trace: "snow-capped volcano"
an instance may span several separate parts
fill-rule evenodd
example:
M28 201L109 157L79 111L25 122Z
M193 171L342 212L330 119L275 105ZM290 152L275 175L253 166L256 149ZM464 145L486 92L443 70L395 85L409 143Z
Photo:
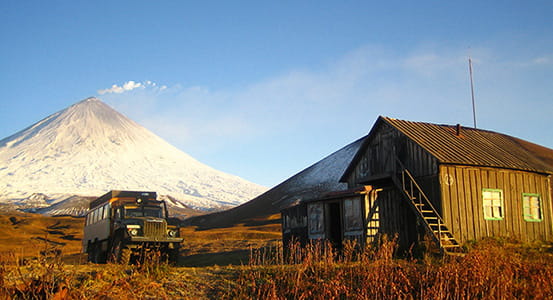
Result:
M154 191L162 195L170 195L189 206L205 209L240 204L253 198L267 189L235 176L218 171L201 163L113 109L97 98L88 98L52 115L25 129L0 141L0 201L19 200L27 198L36 193L42 193L54 202L67 195L99 196L110 190L145 190Z

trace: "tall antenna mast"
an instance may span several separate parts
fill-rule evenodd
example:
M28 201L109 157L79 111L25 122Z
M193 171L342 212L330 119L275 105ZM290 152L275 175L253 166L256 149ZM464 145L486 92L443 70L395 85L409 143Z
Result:
M474 128L477 128L476 115L475 104L474 87L473 80L472 61L470 57L470 55L468 59L469 65L470 84L471 88L472 106L473 116Z

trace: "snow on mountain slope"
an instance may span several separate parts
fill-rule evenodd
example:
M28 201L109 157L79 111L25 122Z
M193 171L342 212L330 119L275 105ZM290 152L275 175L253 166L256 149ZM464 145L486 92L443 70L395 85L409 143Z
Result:
M143 127L127 118L96 98L88 98L52 115L21 131L0 141L0 201L19 201L37 193L45 194L53 203L67 198L67 195L98 196L112 189L127 190L150 190L162 195L170 195L190 207L205 209L237 205L245 202L264 192L266 188L214 169L199 162L187 154L177 149Z

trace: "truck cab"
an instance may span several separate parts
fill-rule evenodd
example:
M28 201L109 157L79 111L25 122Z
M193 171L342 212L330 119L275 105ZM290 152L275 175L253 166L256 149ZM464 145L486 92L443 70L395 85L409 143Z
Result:
M102 263L109 261L126 264L137 258L142 257L151 250L156 250L165 258L174 263L178 260L178 253L182 239L179 232L178 220L169 218L167 207L165 201L158 201L156 192L120 191L111 191L91 202L89 211L86 216L83 243L83 252L87 252L89 262Z

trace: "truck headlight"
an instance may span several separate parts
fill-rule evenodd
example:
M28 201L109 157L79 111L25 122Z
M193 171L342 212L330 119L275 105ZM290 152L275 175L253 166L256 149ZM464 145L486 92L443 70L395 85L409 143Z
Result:
M128 224L127 227L128 233L132 236L137 236L139 233L140 225Z
M177 233L175 230L168 230L168 235L171 237L176 237Z

